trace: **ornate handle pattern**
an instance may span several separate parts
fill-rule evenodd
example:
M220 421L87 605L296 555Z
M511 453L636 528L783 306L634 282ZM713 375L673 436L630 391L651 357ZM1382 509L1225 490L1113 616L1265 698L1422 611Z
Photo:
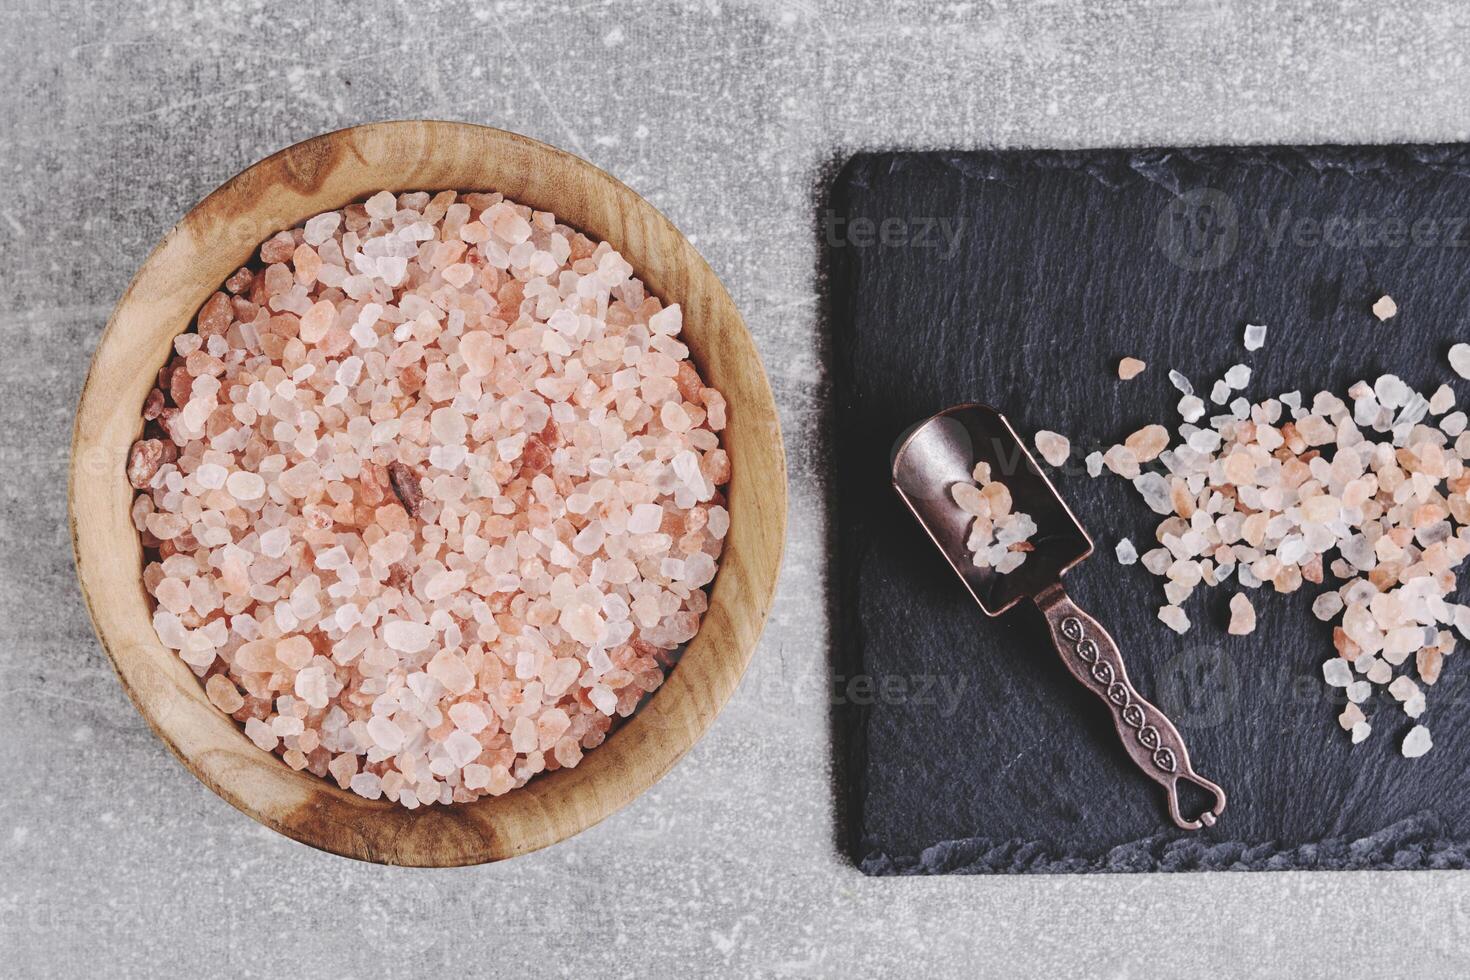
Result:
M1213 825L1226 806L1226 795L1218 785L1196 774L1191 768L1188 751L1177 729L1159 709L1143 698L1131 684L1116 643L1099 623L1073 603L1059 583L1035 597L1038 606L1046 617L1055 643L1069 672L1109 706L1124 749L1143 772L1165 788L1170 816L1177 826L1190 831ZM1215 796L1214 805L1194 819L1185 819L1179 811L1178 786L1180 780L1191 783Z

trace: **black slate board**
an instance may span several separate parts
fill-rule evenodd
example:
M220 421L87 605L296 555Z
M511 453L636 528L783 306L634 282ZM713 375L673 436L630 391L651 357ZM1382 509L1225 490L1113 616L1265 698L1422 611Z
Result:
M1100 704L1065 673L1030 605L986 621L896 499L888 480L889 447L907 425L951 403L980 399L1001 408L1026 437L1044 427L1070 434L1076 451L1107 445L1149 421L1178 425L1167 369L1181 367L1203 391L1237 360L1253 365L1252 398L1298 389L1343 391L1357 378L1391 371L1427 392L1452 378L1444 354L1470 332L1470 147L1402 146L867 155L852 159L837 181L823 224L831 294L838 464L836 510L837 726L847 753L848 821L853 858L867 874L1223 869L1464 867L1470 831L1470 664L1450 659L1425 716L1436 746L1421 760L1403 760L1397 746L1411 723L1395 705L1378 703L1373 737L1355 748L1336 725L1338 707L1319 670L1331 652L1330 629L1308 613L1317 585L1288 596L1253 592L1260 622L1252 637L1228 637L1224 629L1232 587L1198 591L1185 606L1196 627L1180 638L1155 619L1163 589L1141 566L1119 567L1112 548L1124 534L1145 549L1157 520L1122 480L1063 473L1057 485L1097 541L1097 553L1067 577L1071 594L1117 636L1138 689L1174 716L1200 771L1227 787L1231 805L1216 828L1192 835L1172 829L1158 787L1132 769ZM1270 325L1266 348L1247 354L1240 339L1246 321ZM1115 372L1120 355L1142 357L1150 369L1127 384ZM1384 326L1368 310L1387 291L1402 311ZM1470 403L1470 383L1454 380L1461 407Z

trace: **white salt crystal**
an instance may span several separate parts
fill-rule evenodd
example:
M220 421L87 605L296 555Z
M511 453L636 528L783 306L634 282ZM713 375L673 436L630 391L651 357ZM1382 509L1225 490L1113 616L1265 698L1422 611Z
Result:
M1351 733L1351 739L1353 744L1358 744L1365 740L1371 733L1372 729L1370 723L1366 721L1356 723L1352 728Z
M1440 424L1441 429L1447 436L1458 437L1467 427L1467 414L1462 411L1456 411L1442 417Z
M1244 346L1247 351L1254 351L1260 349L1264 344L1268 329L1266 325L1246 324L1244 332Z
M1397 305L1390 295L1385 295L1376 300L1372 307L1372 313L1381 321L1385 321L1395 316L1398 311Z
M265 492L265 482L257 473L240 470L231 473L226 481L225 488L237 501L248 502L261 498Z
M426 649L433 638L435 632L429 625L405 620L396 620L385 624L382 633L384 642L393 649L406 653L416 653Z
M1194 395L1194 390L1192 384L1187 377L1180 372L1172 369L1168 373L1168 378L1172 385L1185 396Z
M1086 470L1089 476L1095 478L1102 473L1104 457L1102 452L1098 451L1094 451L1087 456L1085 460Z
M341 222L341 212L333 211L320 214L306 221L304 228L304 239L307 244L314 247L320 246L331 237Z
M1343 609L1343 600L1336 591L1330 591L1321 594L1314 600L1311 608L1314 615L1320 620L1329 621Z
M629 534L647 534L656 532L662 524L664 513L663 509L657 504L639 504L633 508L627 523L627 529Z
M1374 385L1374 391L1378 402L1386 408L1396 408L1406 403L1410 394L1410 390L1406 384L1396 376L1391 374L1385 374L1377 379Z
M1352 670L1349 662L1341 658L1335 658L1325 662L1322 670L1324 678L1327 684L1333 687L1345 687L1353 682Z
M404 733L400 726L385 715L374 715L367 723L368 735L378 747L389 752L395 752L400 748L404 740Z
M1131 565L1138 561L1138 554L1130 539L1126 538L1121 538L1116 547L1115 551L1118 562L1123 565Z
M1205 413L1205 403L1197 395L1189 394L1180 399L1177 409L1183 419L1190 424L1197 422Z
M201 463L196 469L194 475L200 487L207 490L219 489L224 487L229 474L225 467L212 463Z
M1235 390L1242 390L1248 386L1251 375L1251 369L1243 364L1236 364L1227 370L1223 379L1228 387Z
M1432 748L1432 741L1429 730L1424 725L1415 725L1404 738L1401 748L1401 752L1405 758L1416 758L1422 756Z
M1173 604L1160 607L1158 614L1159 620L1178 634L1182 634L1188 631L1190 627L1190 622L1184 610Z
M1230 399L1231 386L1225 380L1217 380L1213 385L1210 396L1210 400L1217 405L1223 405Z

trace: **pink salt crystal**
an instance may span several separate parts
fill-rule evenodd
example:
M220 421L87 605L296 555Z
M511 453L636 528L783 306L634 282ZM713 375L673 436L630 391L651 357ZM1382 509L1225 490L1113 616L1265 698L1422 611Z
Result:
M1040 430L1035 435L1034 442L1037 450L1047 463L1054 467L1059 467L1065 464L1070 454L1070 441L1057 433L1046 430Z
M473 702L460 702L451 706L448 710L449 716L457 728L473 735L485 729L490 722L483 709ZM561 693L548 691L548 693Z
M1231 598L1230 603L1231 618L1228 627L1228 632L1232 635L1247 635L1253 632L1256 626L1256 615L1253 607L1248 597L1242 593L1238 593Z
M1161 425L1154 424L1143 427L1126 438L1124 446L1131 451L1139 463L1149 462L1156 458L1163 449L1167 448L1169 441L1168 430Z
M1124 357L1119 361L1117 372L1120 380L1131 380L1147 368L1145 362L1133 357Z
M459 695L467 693L474 687L475 677L460 657L447 650L440 650L430 661L426 668L427 672L448 690L450 694Z
M164 578L154 590L155 597L163 608L177 615L181 615L191 608L192 603L187 586L181 580L172 578Z
M460 339L459 352L471 374L477 377L483 377L490 374L495 364L495 338L486 331L477 330L468 332Z
M384 715L375 715L367 722L367 731L369 736L378 747L390 752L396 751L402 744L404 740L404 734L400 726Z
M456 263L444 269L441 274L447 283L456 288L464 288L474 277L474 268L466 263Z
M237 687L225 675L215 674L209 677L205 686L207 696L213 705L227 714L233 714L243 706L244 700Z
M333 757L326 767L341 788L348 789L358 774L358 764L356 756L344 753Z
M313 304L300 321L299 336L304 343L315 344L323 339L334 320L337 311L331 301L323 300Z
M309 663L313 655L312 643L308 637L300 635L294 635L280 640L275 647L274 656L280 663L294 670L299 670Z
M503 241L512 244L518 244L529 238L532 232L529 222L519 216L511 206L503 204L493 209L490 226L493 233Z
M511 730L511 747L517 752L525 753L537 750L538 740L535 723L529 716L522 716L516 720Z
M471 735L463 731L454 731L445 740L445 747L451 759L457 768L462 768L474 762L481 755L482 747L479 741Z

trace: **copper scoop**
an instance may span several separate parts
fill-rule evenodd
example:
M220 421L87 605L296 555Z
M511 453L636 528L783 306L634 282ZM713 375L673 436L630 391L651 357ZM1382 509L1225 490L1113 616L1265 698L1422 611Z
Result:
M1046 618L1056 648L1070 673L1109 706L1122 745L1138 767L1165 789L1169 814L1177 826L1190 831L1213 825L1227 803L1223 789L1192 771L1188 750L1173 723L1130 684L1120 651L1107 631L1068 597L1060 578L1092 553L1092 540L1035 462L1003 414L982 404L967 404L949 408L911 428L895 445L892 463L893 486L986 614L995 618L1023 599L1032 600ZM1016 509L1031 515L1037 527L1032 550L1019 568L1005 575L975 565L965 542L972 518L956 504L950 490L956 482L969 482L976 462L988 462L993 477L1008 487ZM1181 781L1192 783L1214 797L1213 806L1192 820L1181 815L1177 790Z

